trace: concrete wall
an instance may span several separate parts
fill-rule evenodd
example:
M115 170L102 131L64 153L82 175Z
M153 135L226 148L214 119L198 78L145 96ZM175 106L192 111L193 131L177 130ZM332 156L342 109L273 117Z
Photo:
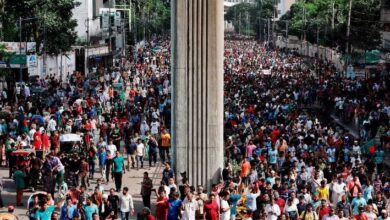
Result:
M338 71L343 71L345 66L344 62L341 60L342 56L342 54L330 48L325 47L321 46L316 47L318 46L316 44L312 44L306 41L294 40L294 43L290 43L290 42L287 44L289 49L297 49L297 52L302 55L311 57L315 57L317 53L321 59L326 59L334 63ZM280 36L279 35L276 41L276 46L282 48L286 47L286 39Z
M101 31L100 26L100 21L99 17L94 17L94 15L97 15L96 10L93 10L97 7L101 7L103 5L102 0L78 0L81 4L76 8L73 11L73 18L77 20L77 26L75 29L80 40L86 41L87 37L87 19L89 19L89 32L90 36L99 35Z

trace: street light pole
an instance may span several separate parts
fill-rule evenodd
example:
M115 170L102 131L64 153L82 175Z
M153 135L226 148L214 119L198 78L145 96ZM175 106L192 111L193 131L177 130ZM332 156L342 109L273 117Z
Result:
M23 18L19 17L19 57L21 57L22 53L22 46L21 48L22 42L22 19ZM20 84L22 84L22 79L23 73L22 69L22 65L20 62L19 67L19 75L20 79L19 80Z

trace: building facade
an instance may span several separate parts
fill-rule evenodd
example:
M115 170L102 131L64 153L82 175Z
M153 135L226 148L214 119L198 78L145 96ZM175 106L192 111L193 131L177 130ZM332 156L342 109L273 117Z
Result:
M383 23L382 42L383 43L382 46L384 49L390 50L390 0L382 0L381 9L381 22Z

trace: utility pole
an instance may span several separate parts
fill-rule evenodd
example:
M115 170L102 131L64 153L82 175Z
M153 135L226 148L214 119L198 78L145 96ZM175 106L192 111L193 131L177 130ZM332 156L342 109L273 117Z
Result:
M19 17L19 57L22 57L22 19L23 18ZM20 85L20 87L23 81L22 79L23 75L22 65L20 62L19 67L19 74L20 80L19 78Z
M317 58L319 58L319 20L317 17L317 31L316 35L318 36L316 36L317 40L316 38L317 46Z
M286 49L288 49L289 34L288 31L289 31L288 26L288 20L285 21L286 29Z
M346 52L349 53L350 53L350 32L351 20L351 16L352 6L353 0L349 0L349 9L348 16L347 31L346 36L347 40L346 45Z
M86 35L87 33L86 40L87 41L86 48L86 52L85 65L84 63L85 67L85 68L88 72L89 74L89 65L88 67L89 61L89 48L90 44L89 29L89 24L90 22L89 17L87 17L85 27L86 25ZM87 73L86 74L87 76Z
M267 39L269 45L270 37L270 20L268 17L267 22L267 30L268 28L267 33Z
M46 17L46 13L45 12L44 19L44 34L43 49L43 76L47 75L46 74L46 45L47 35L46 30L47 32L46 28L46 24L45 21Z

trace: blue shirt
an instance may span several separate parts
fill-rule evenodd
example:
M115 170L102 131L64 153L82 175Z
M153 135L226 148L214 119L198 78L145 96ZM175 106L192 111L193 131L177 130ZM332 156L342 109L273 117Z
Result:
M250 193L248 194L247 195L247 208L252 211L256 211L257 209L256 198L260 195L258 194Z
M355 198L352 200L352 204L351 204L353 207L353 214L356 215L360 212L358 210L359 206L366 206L367 204L365 199L363 198Z
M62 205L61 211L60 220L70 220L74 218L78 213L78 210L76 206L75 205L71 205L68 209L67 211L67 207L66 203L63 207Z
M51 218L51 216L55 208L55 206L48 206L46 210L43 211L39 209L35 212L35 218L38 220L50 220Z
M168 220L177 220L178 218L179 212L182 205L182 201L179 199L175 200L171 198L171 199L168 200L169 205L168 212Z
M89 207L89 205L85 205L84 207L85 217L86 220L91 220L93 219L92 216L94 213L100 214L99 213L97 206L95 204L91 204Z
M231 194L229 199L231 206L232 204L231 211L231 215L236 215L237 213L237 204L238 200L242 197L238 194Z
M114 158L113 161L113 172L118 173L122 172L123 170L124 158L122 156L118 156Z
M268 155L269 153L269 163L272 164L276 164L277 162L277 157L278 153L276 149L274 150L269 150Z

